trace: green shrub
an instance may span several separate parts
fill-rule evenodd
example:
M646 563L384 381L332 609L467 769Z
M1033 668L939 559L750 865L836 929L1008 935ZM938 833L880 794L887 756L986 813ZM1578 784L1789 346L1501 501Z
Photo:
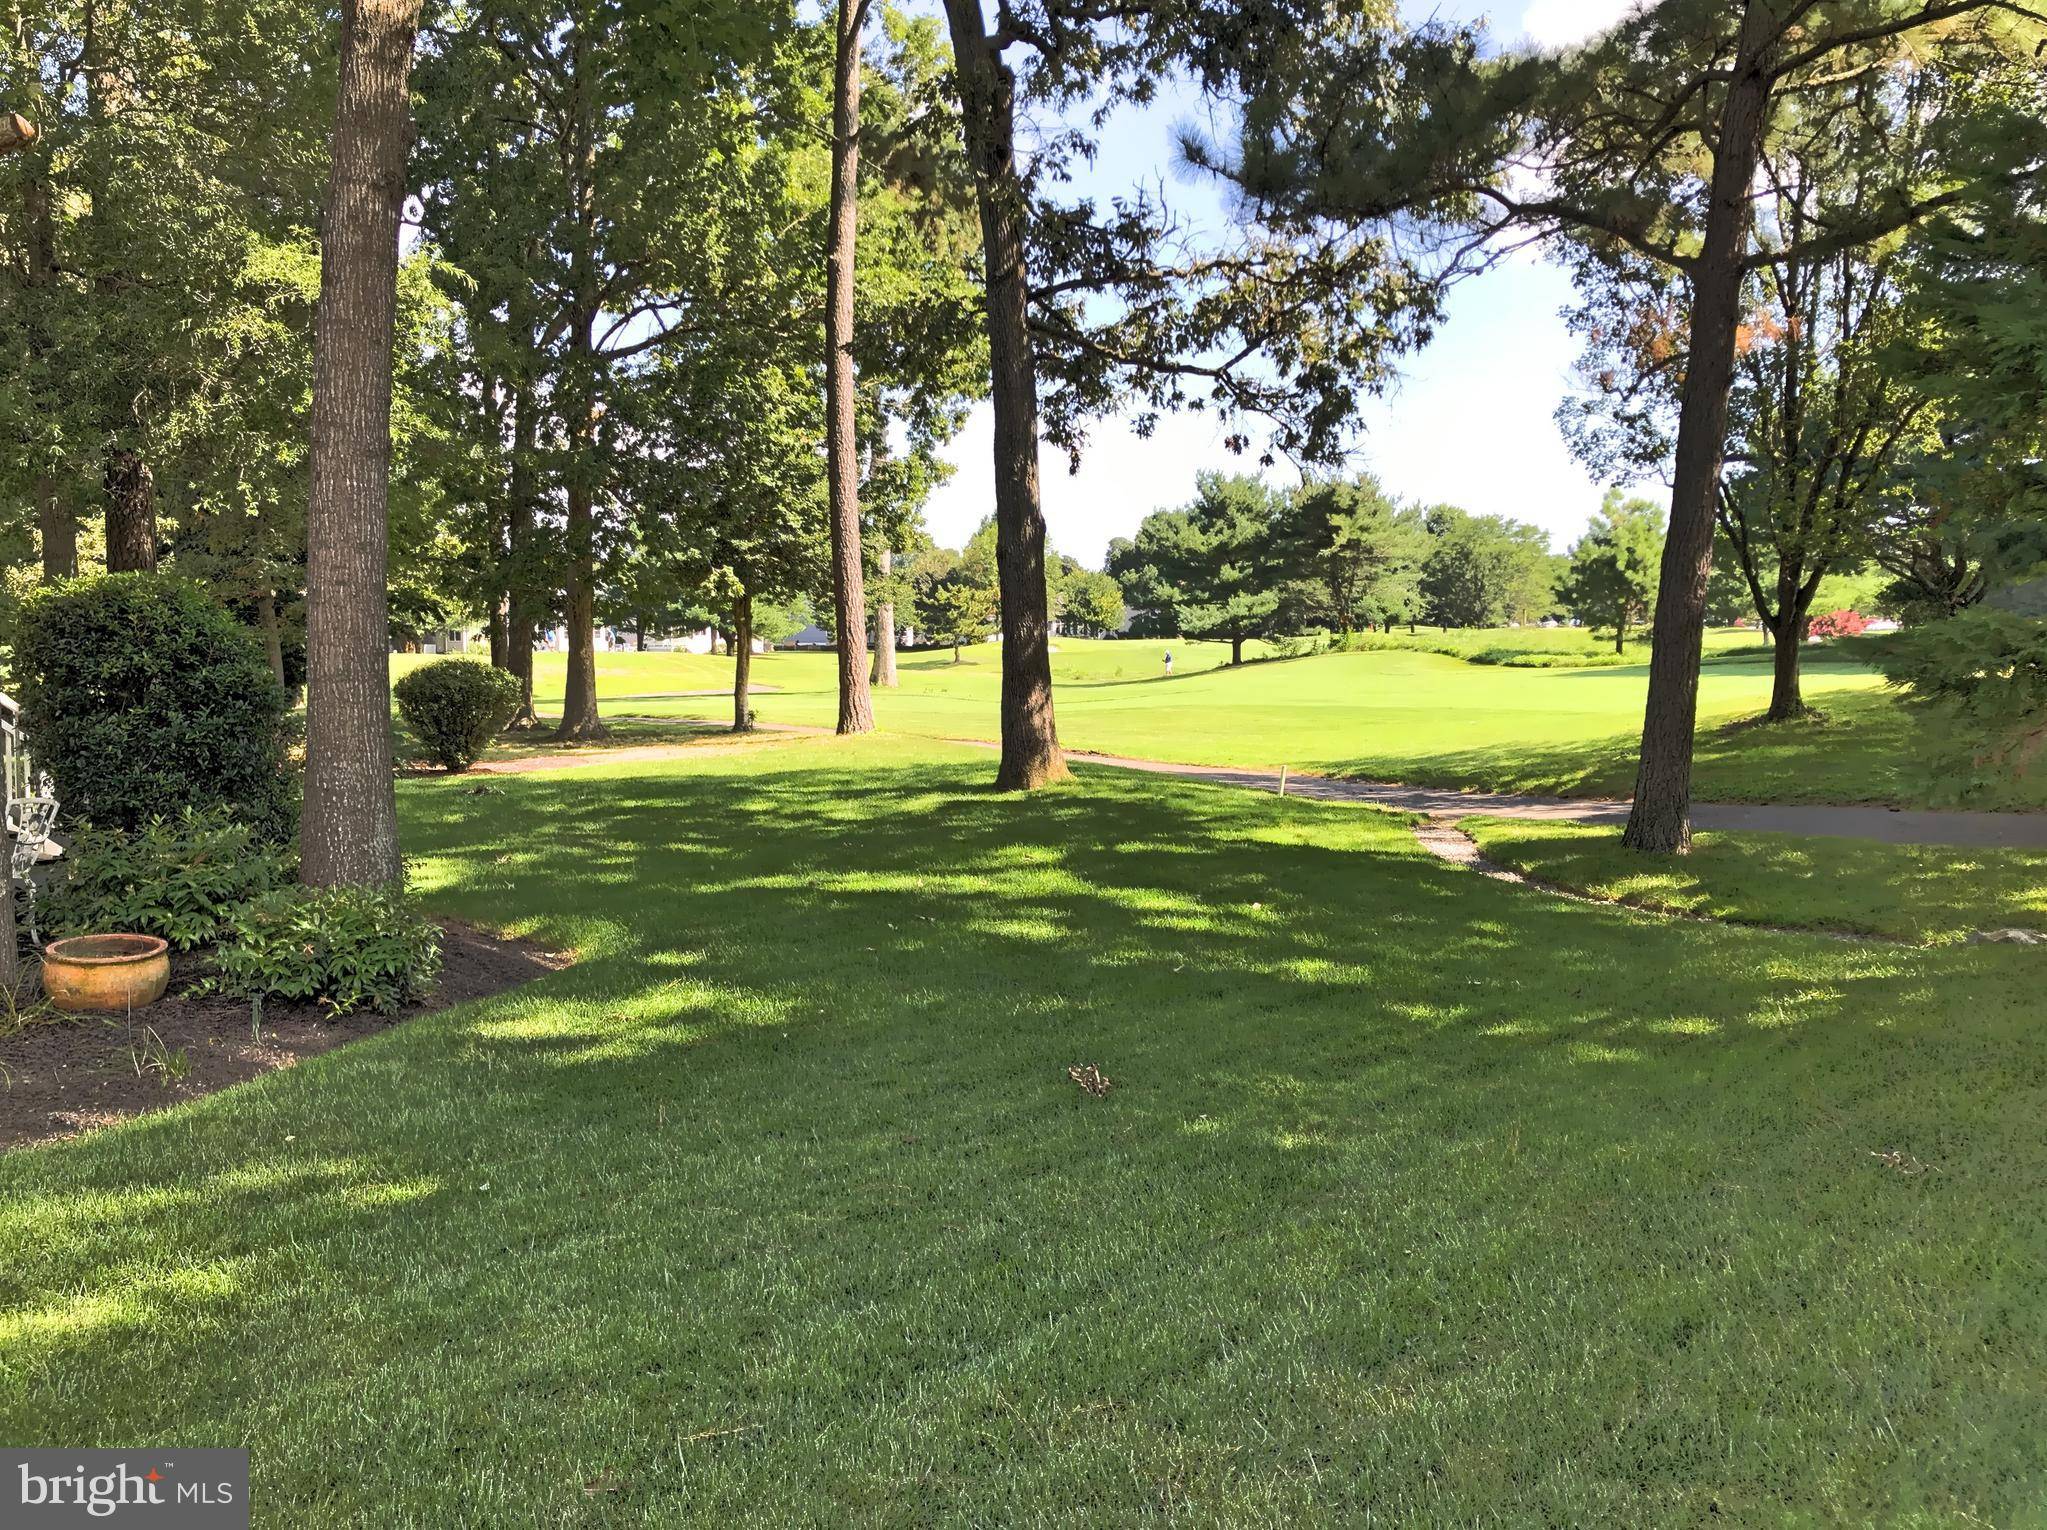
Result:
M1614 653L1609 640L1603 644L1588 628L1486 628L1355 633L1337 643L1338 651L1355 652L1397 651L1435 653L1477 665L1528 668L1596 668L1646 662L1648 651L1647 635L1626 656Z
M216 972L203 986L209 990L258 1001L269 998L324 1002L339 1014L365 1008L386 1013L430 993L441 966L440 933L397 888L310 888L295 886L277 889L244 905L234 913L215 956Z
M160 936L181 952L216 941L239 906L288 882L291 871L282 854L219 809L201 813L188 809L176 819L155 821L134 833L96 827L84 828L72 838L40 901L43 922L55 933L129 932Z
M1935 715L1942 754L1934 761L1937 800L1962 800L1975 790L2033 770L2047 751L2047 622L1989 606L1976 606L1940 620L1914 625L1884 636L1841 639L1830 645L1873 661L1891 684Z
M394 692L401 717L432 759L450 772L465 770L479 759L492 739L509 721L521 700L518 683L510 673L473 660L445 659L417 668L400 679Z
M286 704L269 671L258 639L195 585L164 574L122 573L76 579L31 593L23 602L15 659L25 723L35 760L53 774L67 819L130 832L193 809L226 808L270 842L287 842L296 830L298 783L287 762Z
M1645 640L1627 654L1604 650L1562 652L1537 649L1494 647L1479 650L1463 655L1473 665L1539 669L1616 667L1647 662L1648 646Z

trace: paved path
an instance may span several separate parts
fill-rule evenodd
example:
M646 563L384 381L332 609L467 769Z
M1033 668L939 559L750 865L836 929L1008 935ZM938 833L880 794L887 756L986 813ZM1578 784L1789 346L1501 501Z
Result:
M2047 850L2047 813L2005 813L1893 809L1859 806L1694 803L1693 824L1698 829L1752 831L1971 848ZM1623 801L1483 793L1289 773L1286 794L1321 800L1360 802L1447 820L1480 815L1525 819L1610 824L1625 824L1630 805ZM532 755L477 765L479 773L508 774L692 757L717 743L594 746L557 755ZM1067 755L1075 763L1161 774L1256 790L1277 791L1282 777L1278 771L1183 764L1075 751ZM760 725L758 733L830 734L831 729L792 724ZM950 739L954 742L988 750L1000 747L988 740ZM722 724L699 724L705 733L729 733Z
M2047 814L1886 809L1882 807L1694 803L1693 823L1699 829L1778 832L1806 836L1856 838L1891 843L2007 849L2047 849ZM1308 775L1287 775L1286 794L1323 800L1361 802L1445 819L1483 815L1525 819L1624 824L1630 807L1627 802L1479 793ZM1281 777L1276 771L1199 766L1075 752L1068 757L1077 762L1191 778L1259 790L1277 791Z

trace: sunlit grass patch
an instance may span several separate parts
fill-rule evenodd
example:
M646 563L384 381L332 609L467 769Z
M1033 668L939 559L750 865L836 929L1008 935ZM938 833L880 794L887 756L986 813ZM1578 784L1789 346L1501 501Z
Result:
M0 1432L20 1443L248 1444L260 1524L1147 1523L1175 1513L1216 1523L2025 1521L2039 1502L2038 1406L2047 1060L2035 952L1861 945L1679 921L1545 897L1439 865L1390 816L1099 770L1030 800L989 791L986 752L890 738L779 741L735 753L514 778L496 795L424 778L401 787L406 842L434 910L579 951L577 966L152 1118L0 1159ZM1075 1087L1077 1064L1111 1081L1099 1096Z

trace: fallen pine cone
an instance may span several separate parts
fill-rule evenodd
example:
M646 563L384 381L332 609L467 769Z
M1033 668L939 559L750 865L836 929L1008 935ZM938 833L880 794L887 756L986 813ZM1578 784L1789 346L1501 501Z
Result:
M1105 1097L1113 1087L1111 1080L1093 1063L1070 1065L1066 1071L1070 1080L1086 1094L1095 1098Z

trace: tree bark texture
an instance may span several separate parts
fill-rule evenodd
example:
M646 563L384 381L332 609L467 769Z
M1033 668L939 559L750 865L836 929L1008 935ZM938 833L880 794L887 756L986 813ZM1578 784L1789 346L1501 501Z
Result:
M874 685L884 688L896 688L898 683L895 624L896 620L893 602L885 593L876 608L874 653L871 680ZM885 592L892 589L893 554L891 549L884 548L879 553L879 565Z
M391 884L401 877L390 734L387 582L390 425L399 226L409 141L409 75L421 0L344 0L341 17L341 58L316 331L308 512L307 691L307 773L301 837L301 879L314 886Z
M78 571L77 522L70 509L62 500L56 481L48 476L37 480L36 493L41 540L42 578L51 582L75 576Z
M264 644L266 659L274 680L280 691L288 691L288 686L282 646L282 636L275 591L266 589L258 592L256 602L258 625Z
M597 260L596 162L597 126L584 31L579 27L573 34L573 77L577 98L573 145L575 218L573 259L574 309L570 329L570 401L566 412L571 460L566 488L565 537L569 571L566 610L568 648L563 717L553 737L563 742L604 737L606 732L599 715L594 666L595 502L599 369L595 330L601 306Z
M1749 0L1731 81L1725 87L1703 244L1692 270L1692 326L1681 401L1671 515L1663 553L1638 775L1624 844L1654 854L1687 854L1691 840L1690 802L1699 674L1716 505L1729 417L1751 192L1770 95L1767 52L1775 26L1769 4Z
M42 162L46 157L41 151L22 166L23 227L28 243L24 282L31 290L49 286L58 277L58 260L48 182ZM43 580L51 582L77 574L77 523L54 475L46 471L38 474L35 490L41 546ZM50 340L33 301L27 323L27 346L31 358L40 359L49 354Z
M729 643L734 659L734 717L732 732L751 732L754 727L754 715L750 700L750 679L753 635L752 596L750 591L742 590L734 601L734 621Z
M1035 354L1029 331L1024 192L1014 154L1015 78L990 45L979 0L945 0L962 102L965 141L975 174L983 235L993 411L996 542L1002 630L1001 757L996 784L1001 789L1030 791L1068 774L1057 738L1049 657L1049 624L1045 575L1045 527L1040 499Z
M109 452L104 475L104 486L107 497L105 522L107 567L109 572L154 571L157 563L154 474L139 451L123 448Z
M869 0L837 0L831 183L829 207L826 326L827 459L838 681L837 733L850 734L874 730L865 647L866 614L861 540L854 339L860 143L861 37Z
M536 558L534 497L532 467L537 440L538 412L530 386L520 388L514 399L513 454L510 475L509 554L511 569L508 610L508 668L520 685L520 701L507 730L523 730L539 726L533 700L533 657L538 619L538 605L533 583Z

